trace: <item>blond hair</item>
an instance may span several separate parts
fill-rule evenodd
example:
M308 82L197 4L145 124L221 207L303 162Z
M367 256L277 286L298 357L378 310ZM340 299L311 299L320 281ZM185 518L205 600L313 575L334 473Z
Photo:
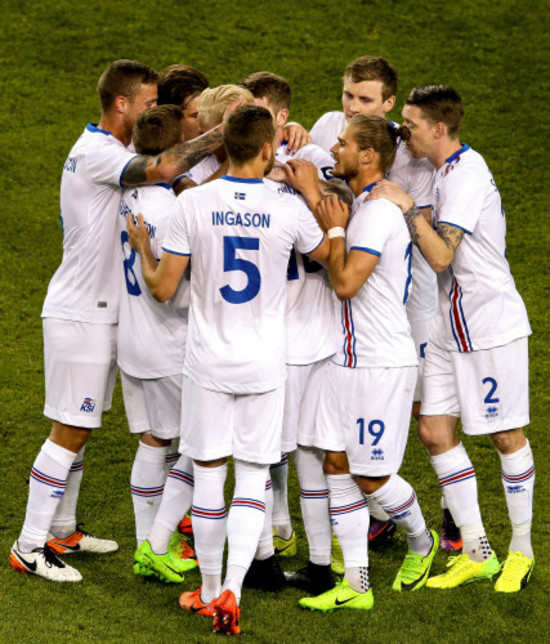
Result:
M222 122L223 116L226 109L239 98L243 98L241 105L254 105L254 97L250 91L242 87L235 85L222 85L217 87L205 89L200 95L197 107L199 113L203 117L210 127L214 127Z

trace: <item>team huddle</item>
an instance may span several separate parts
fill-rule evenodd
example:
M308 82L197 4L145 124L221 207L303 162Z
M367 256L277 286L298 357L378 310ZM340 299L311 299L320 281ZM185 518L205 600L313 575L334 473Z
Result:
M44 412L53 426L32 467L25 522L8 558L14 569L57 581L80 581L80 572L59 557L79 550L106 554L119 548L115 541L94 537L77 525L76 514L86 440L109 408L118 369L130 432L141 435L130 478L136 530L135 574L177 583L200 562L201 587L181 593L180 607L211 619L215 632L239 635L242 586L280 592L288 584L308 593L298 604L311 610L372 609L374 600L369 578L369 550L403 528L409 549L392 585L395 592L446 589L497 575L496 592L517 592L528 583L535 563L530 537L535 467L523 428L529 423L528 352L529 320L505 256L506 221L498 189L483 157L459 140L462 100L451 86L435 85L413 88L405 102L402 127L387 118L397 94L397 71L382 57L362 56L345 67L341 110L322 115L309 132L289 119L291 92L287 80L271 72L254 72L238 84L210 88L205 75L190 66L173 65L160 72L130 60L114 61L98 80L101 120L86 127L65 162L60 186L63 260L50 283L43 310L46 395ZM458 419L465 435L489 435L501 459L503 488L512 529L509 551L502 566L487 537L479 508L475 471L457 432ZM439 481L443 521L439 532L427 526L413 486L400 475L412 415ZM291 524L287 487L289 456L295 465L309 554L307 567L283 574L278 558L296 553L296 534ZM444 572L429 576L437 549L457 551ZM229 457L234 464L235 486L228 512L224 492ZM222 555L228 545L225 575Z

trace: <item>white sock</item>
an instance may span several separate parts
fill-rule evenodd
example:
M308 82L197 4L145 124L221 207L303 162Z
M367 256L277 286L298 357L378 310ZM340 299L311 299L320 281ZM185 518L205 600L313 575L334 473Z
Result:
M160 505L166 476L164 467L165 459L168 450L167 446L158 447L145 444L140 440L133 464L130 482L135 521L137 545L139 545L146 539Z
M284 539L289 539L292 534L292 528L288 502L288 454L283 454L280 462L270 467L270 473L273 484L273 500L272 523L276 535Z
M373 499L369 499L369 512L371 517L379 521L385 522L389 520L390 518L383 508Z
M167 552L169 541L182 517L188 512L192 504L194 487L193 464L190 458L184 455L180 455L178 460L169 473L164 486L161 502L147 537L153 551L157 554L163 554Z
M264 525L260 537L257 550L254 558L258 560L263 560L267 559L275 554L273 542L273 530L271 518L273 509L273 487L271 479L269 478L265 486L265 516Z
M352 568L346 568L345 576L351 588L357 592L364 593L370 589L369 574L368 567L354 567Z
M234 594L238 605L240 603L243 582L248 569L242 566L230 564L228 564L226 576L223 586L222 592L227 589L231 590Z
M244 568L245 574L255 556L265 519L265 492L266 482L269 472L269 465L254 464L234 459L235 481L235 490L227 521L228 553L227 565L228 571L234 566ZM241 593L242 579L232 572L231 578L227 578L224 589L228 587L239 597ZM200 561L200 553L197 553Z
M180 437L171 440L165 459L165 470L167 475L178 460L180 456L179 449Z
M316 448L298 446L294 459L300 485L300 505L309 547L309 560L313 563L319 565L330 565L332 530L329 512L329 497L326 479L323 470L324 453Z
M330 505L330 515L332 526L342 549L346 573L345 577L351 584L355 579L354 575L350 572L351 580L347 576L348 569L368 567L368 542L369 520L368 506L357 484L349 474L341 475L327 475L326 480L328 485Z
M19 547L24 552L30 552L35 548L44 546L51 523L60 500L64 494L67 476L76 454L46 439L31 469L28 500L25 519L18 542Z
M532 509L535 478L535 467L529 441L527 441L526 445L512 454L500 454L502 469L501 474L509 516L512 526L512 537L509 548L511 552L520 552L529 558L533 557L531 538Z
M406 531L408 546L411 551L416 554L427 555L433 545L433 540L428 530L414 491L410 484L398 475L393 473L385 484L373 494L367 496L368 500L374 499L389 515L395 523Z
M226 535L226 526L227 516L224 497L224 485L227 473L227 464L216 467L202 467L193 462L194 490L192 512L195 551L200 564L202 579L202 587L201 596L206 604L219 595L221 590L221 580L223 553Z
M83 473L83 457L85 449L85 444L76 455L68 473L65 490L64 494L58 505L50 526L50 532L55 536L59 538L66 538L75 532L77 523L76 518L76 510Z

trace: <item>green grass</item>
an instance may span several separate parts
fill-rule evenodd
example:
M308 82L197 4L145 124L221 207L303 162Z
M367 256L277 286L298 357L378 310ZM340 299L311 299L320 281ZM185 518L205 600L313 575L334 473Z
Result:
M549 529L543 501L550 491L546 467L549 455L545 433L550 409L546 379L549 361L549 308L547 196L545 192L550 128L545 112L549 97L548 3L536 0L528 4L513 1L464 0L453 3L404 0L273 2L128 2L3 0L0 24L0 191L3 198L0 233L0 337L2 361L0 388L2 450L0 456L0 578L0 642L100 641L131 642L211 641L208 624L195 616L182 614L176 604L180 589L135 579L132 572L133 522L128 483L135 445L128 435L119 391L111 412L88 446L79 515L91 532L119 539L120 552L103 558L75 556L74 561L85 577L79 586L55 585L14 573L7 565L7 554L23 520L30 467L49 427L42 415L43 378L40 312L47 285L61 258L58 194L61 167L71 146L87 122L99 119L95 83L107 63L119 57L134 58L157 68L183 61L204 70L213 85L238 80L253 71L268 69L288 77L293 89L292 117L309 127L324 111L338 109L342 70L351 59L366 53L383 54L397 66L401 79L395 118L408 90L416 84L439 82L454 84L463 96L466 112L462 138L485 156L503 196L508 225L508 255L519 290L525 298L534 332L530 345L532 422L529 433L538 468L533 533L537 564L530 587L515 597L497 596L489 583L474 584L448 593L425 590L403 595L391 592L391 583L405 553L404 537L371 558L375 605L370 614L339 613L323 616L298 609L299 591L288 590L276 599L264 593L244 592L242 639L249 642L512 642L548 641ZM500 557L505 556L509 535L497 456L485 437L466 441L479 481L481 507L490 540ZM413 431L402 472L415 487L429 523L435 526L439 520L437 480ZM305 563L305 540L298 513L297 486L292 478L292 512L301 537L299 557L289 567ZM189 573L185 589L198 585L198 573ZM439 553L434 566L441 571L446 557Z

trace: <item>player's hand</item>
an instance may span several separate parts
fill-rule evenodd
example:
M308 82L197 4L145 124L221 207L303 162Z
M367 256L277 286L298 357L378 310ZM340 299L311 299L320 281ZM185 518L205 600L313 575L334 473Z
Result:
M304 159L292 159L284 166L285 172L285 182L296 190L304 194L310 191L319 189L318 171L316 166L312 163Z
M414 205L414 200L396 184L384 179L384 180L377 182L364 201L383 198L387 199L399 207L404 213Z
M312 141L309 133L301 124L294 122L288 122L283 129L283 140L287 142L287 151L290 153L294 153Z
M223 116L221 125L222 129L230 115L239 107L244 104L244 97L242 96L238 98L225 109Z
M126 219L130 246L140 254L142 254L145 247L150 246L150 239L148 230L145 225L143 215L138 212L136 225L136 216L132 214L128 215Z
M284 183L287 181L285 169L285 165L279 162L275 161L274 165L269 173L266 177L267 178L278 183Z
M321 202L317 208L316 216L321 226L325 230L335 227L341 227L346 228L350 214L350 209L348 205L339 199L336 195L332 195L321 201Z

